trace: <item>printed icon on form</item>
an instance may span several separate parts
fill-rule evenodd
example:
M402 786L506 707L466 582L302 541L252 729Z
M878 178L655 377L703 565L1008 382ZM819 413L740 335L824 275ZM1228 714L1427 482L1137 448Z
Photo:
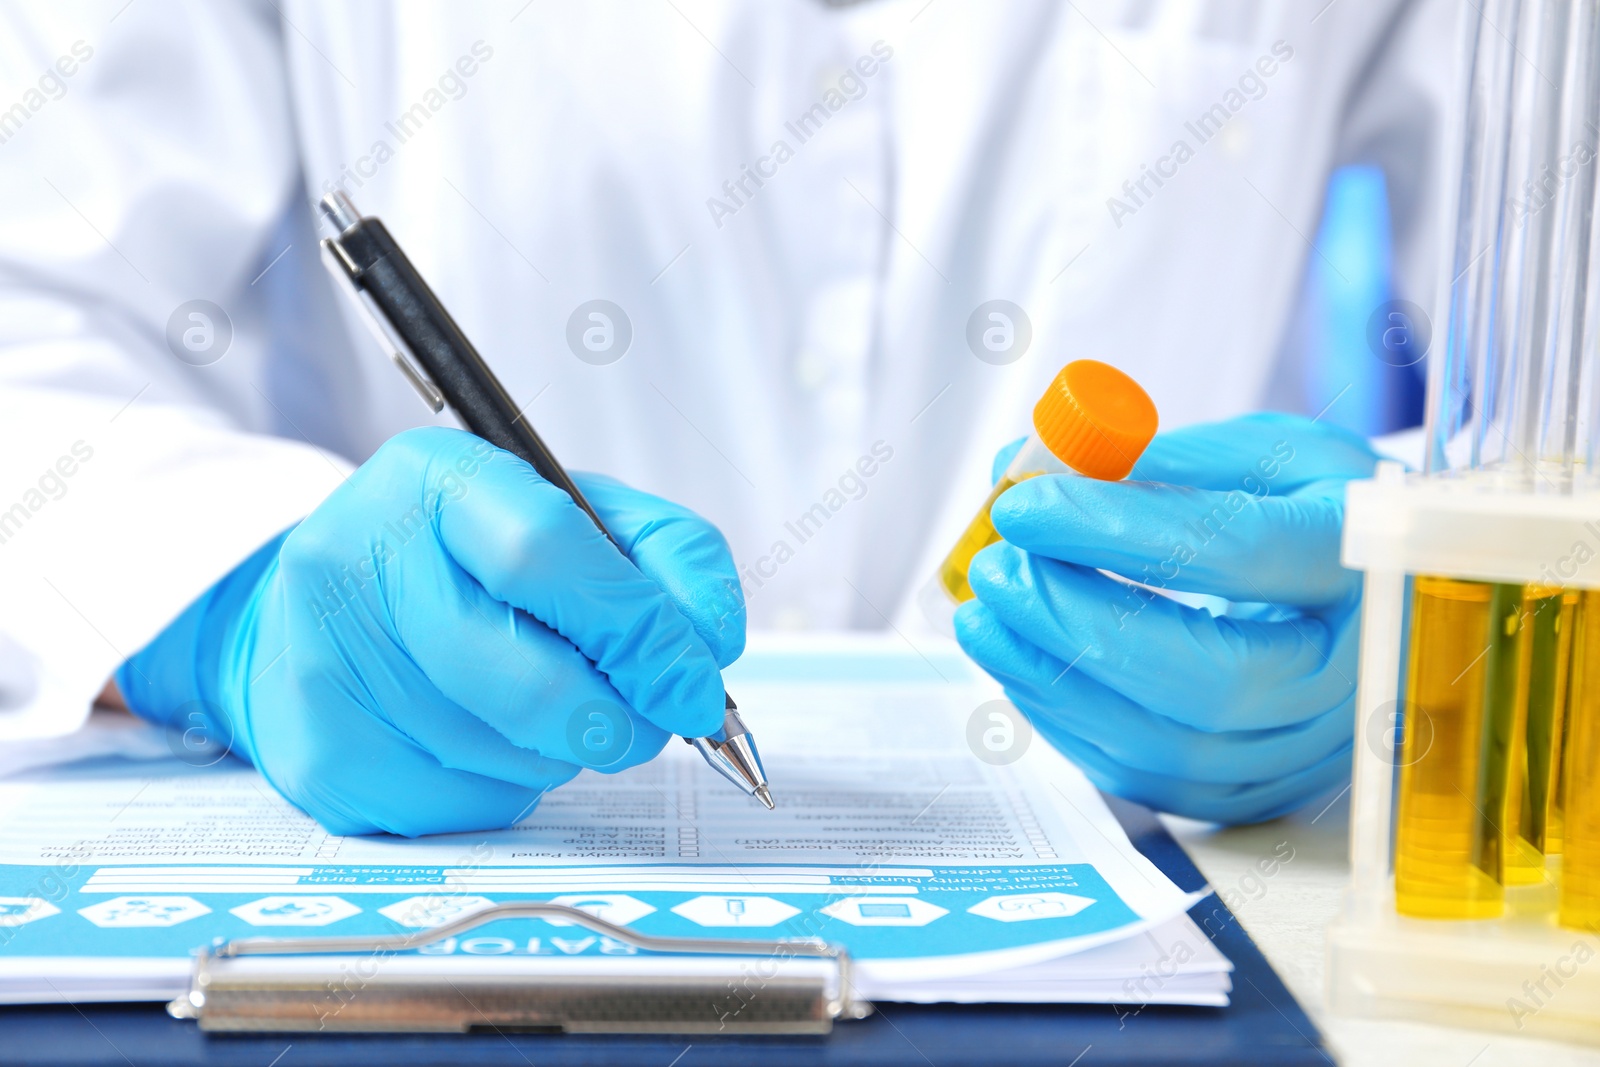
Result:
M859 897L839 901L820 909L822 914L835 918L854 926L894 926L905 927L924 926L947 914L949 910L922 900L910 897Z
M379 913L404 927L421 928L437 926L454 919L466 913L490 906L493 902L486 897L473 895L469 896L426 895L410 897L378 909Z
M232 914L254 926L324 926L360 913L359 907L337 896L269 896L229 909Z
M27 897L0 897L0 927L15 927L60 913L59 909L41 898Z
M681 917L704 927L739 927L762 928L775 926L800 913L799 909L769 896L735 896L701 895L674 906L670 910Z
M967 909L969 913L1003 922L1072 917L1096 902L1091 898L1057 892L992 896Z
M78 913L96 925L104 928L125 927L170 927L211 912L211 908L188 896L121 896L80 909Z
M656 911L655 907L626 894L569 894L552 898L551 902L577 908L608 922L625 926ZM562 920L546 919L551 925L562 926L573 925Z

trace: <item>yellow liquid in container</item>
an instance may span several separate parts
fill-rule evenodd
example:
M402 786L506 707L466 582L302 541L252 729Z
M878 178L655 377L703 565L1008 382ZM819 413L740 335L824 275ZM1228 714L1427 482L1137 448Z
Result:
M1506 885L1529 885L1544 880L1543 856L1520 832L1527 799L1529 746L1527 737L1529 684L1532 659L1530 615L1522 586L1497 583L1491 587L1490 631L1487 637L1485 693L1486 731L1485 763L1479 779L1478 804L1484 818L1483 832L1494 841L1485 844L1485 851L1499 854L1501 882Z
M1524 592L1522 623L1523 654L1520 684L1526 709L1522 738L1525 752L1518 764L1523 771L1516 831L1540 871L1538 881L1543 878L1543 857L1561 852L1560 757L1566 710L1573 627L1578 595L1557 587L1529 585Z
M1600 922L1600 790L1595 779L1600 765L1600 590L1585 590L1578 594L1571 639L1571 662L1562 777L1563 852L1558 922L1568 928L1591 930Z
M1550 878L1546 857L1560 853L1563 845L1563 751L1569 703L1569 674L1581 641L1579 594L1553 586L1504 584L1422 576L1414 579L1407 685L1407 727L1402 747L1395 859L1396 907L1404 914L1433 918L1485 918L1502 914L1507 886L1536 886ZM1517 896L1517 910L1549 908L1548 898Z
M978 552L1001 539L991 520L990 513L992 506L1005 491L1022 480L1044 472L1033 472L1015 477L1004 476L996 484L982 506L939 567L938 578L946 593L959 604L975 598L967 577L971 561Z
M1002 493L1023 480L1049 472L1112 481L1126 477L1156 432L1158 419L1154 404L1138 384L1115 367L1093 360L1077 360L1060 369L1033 409L1033 433L1012 458L1012 468L1005 472L923 589L922 606L934 625L947 629L955 607L975 598L967 574L974 555L1000 539L989 512Z
M1403 914L1429 918L1487 918L1501 915L1503 902L1497 834L1480 812L1478 792L1484 767L1486 647L1494 587L1486 583L1417 576L1414 583L1406 693L1406 723L1402 745L1394 865L1397 909Z

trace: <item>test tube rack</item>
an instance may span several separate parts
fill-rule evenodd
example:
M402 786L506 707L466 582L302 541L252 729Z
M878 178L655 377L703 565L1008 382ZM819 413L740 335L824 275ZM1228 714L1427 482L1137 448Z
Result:
M1339 1014L1412 1019L1600 1044L1600 938L1596 931L1558 926L1555 902L1560 856L1550 857L1548 873L1535 884L1506 886L1502 916L1490 919L1417 918L1398 912L1395 885L1396 800L1401 773L1403 730L1426 728L1425 716L1404 705L1413 582L1419 575L1487 582L1600 590L1600 491L1513 492L1491 472L1479 471L1466 478L1409 474L1397 463L1383 462L1372 479L1348 486L1343 563L1365 573L1350 810L1352 879L1341 913L1329 931L1328 986L1331 1008ZM1576 785L1587 790L1600 785L1589 778Z

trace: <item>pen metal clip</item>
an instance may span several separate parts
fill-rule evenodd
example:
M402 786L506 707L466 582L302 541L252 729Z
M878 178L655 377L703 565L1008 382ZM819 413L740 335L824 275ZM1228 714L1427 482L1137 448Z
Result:
M815 938L768 941L647 936L570 906L525 900L491 905L419 932L390 936L251 938L219 943L197 951L188 992L167 1005L173 1018L197 1020L203 1030L244 1032L343 1031L461 1032L481 1028L545 1029L589 1033L827 1033L835 1020L865 1018L873 1006L855 996L848 951ZM647 956L571 957L563 959L402 955L498 920L533 918L571 923L647 952L700 956L764 957L762 963L731 972ZM355 963L329 958L364 953ZM253 960L288 955L302 959Z
M369 295L355 283L355 269L336 240L324 237L320 242L322 261L338 285L358 309L369 330L428 408L436 414L444 409L444 398L417 366L408 346L391 328L386 318Z

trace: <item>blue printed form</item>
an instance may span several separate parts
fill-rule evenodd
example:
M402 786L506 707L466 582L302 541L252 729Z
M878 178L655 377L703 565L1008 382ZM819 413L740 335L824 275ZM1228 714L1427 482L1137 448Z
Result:
M419 932L493 902L544 899L569 904L648 935L741 938L819 937L846 946L858 962L857 985L868 998L908 1000L1118 1000L1136 982L1141 1002L1226 1004L1229 965L1183 914L1194 901L1132 847L1092 786L960 659L859 642L808 642L753 651L727 677L761 743L778 808L770 813L713 775L689 746L675 742L654 762L612 776L587 771L506 831L419 839L333 837L278 796L256 772L230 758L196 768L142 735L143 750L15 774L0 785L0 1000L165 999L183 991L193 950L218 938ZM505 920L423 946L415 960L499 956L510 966L646 954L580 928L536 920Z

